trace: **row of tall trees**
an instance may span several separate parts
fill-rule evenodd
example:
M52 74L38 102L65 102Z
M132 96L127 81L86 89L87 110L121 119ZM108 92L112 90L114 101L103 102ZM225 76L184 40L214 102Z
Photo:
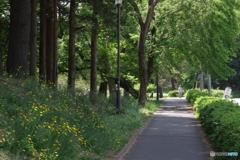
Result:
M84 1L76 0L27 0L23 2L18 0L4 0L0 5L0 36L0 67L1 75L6 68L7 73L20 77L25 76L26 72L33 76L38 76L43 81L57 85L59 73L68 73L68 87L74 90L76 78L80 76L84 79L90 82L91 97L95 97L97 93L97 88L99 85L99 92L106 95L107 87L111 94L115 94L116 60L117 46L116 30L117 20L116 7L113 1L95 0L88 0ZM196 1L186 0L182 1L174 0L169 1L153 0L130 0L122 2L121 11L121 86L134 97L138 99L139 104L144 106L146 98L147 86L152 78L153 72L156 75L167 72L172 75L172 84L175 89L176 76L184 64L192 68L209 73L215 77L221 79L234 74L234 69L231 69L227 64L234 56L240 44L236 41L239 37L240 7L238 0L222 0L218 1L212 0L202 0ZM140 83L140 87L139 92L133 88L133 83Z

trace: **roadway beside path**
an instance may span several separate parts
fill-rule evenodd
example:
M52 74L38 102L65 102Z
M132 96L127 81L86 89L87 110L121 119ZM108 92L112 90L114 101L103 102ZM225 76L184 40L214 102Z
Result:
M126 146L119 154L116 158L116 160L212 160L210 154L211 148L206 139L202 130L201 126L191 110L185 98L168 98L160 108L151 118L135 135L129 142Z
M233 101L234 103L238 103L236 104L240 105L240 98L234 98L229 100Z

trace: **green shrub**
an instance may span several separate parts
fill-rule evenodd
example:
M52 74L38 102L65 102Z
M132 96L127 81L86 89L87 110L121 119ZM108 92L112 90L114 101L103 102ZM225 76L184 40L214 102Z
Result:
M202 97L197 98L194 104L193 109L195 112L197 116L198 118L199 116L199 115L204 107L210 103L214 100L215 100L219 99L215 97L204 96Z
M224 90L212 90L212 94L211 92L212 96L220 98L223 98L224 94Z
M233 91L232 94L232 98L240 98L240 91Z
M147 92L150 93L154 93L156 89L156 85L152 84L149 84L147 87Z
M194 109L197 114L200 121L206 133L208 133L209 137L211 140L215 148L216 147L217 148L219 152L236 152L240 153L240 106L230 101L224 100L218 98L212 97L199 97L194 104ZM236 157L232 157L232 159L237 159Z
M224 95L224 90L211 90L211 96L218 97L218 98L222 98ZM208 89L203 89L205 90L201 91L208 94L209 93Z
M206 96L210 96L208 93L200 91L201 90L195 89L191 89L187 91L186 94L186 98L191 105L193 105L197 98L199 97Z
M172 90L174 91L169 91L168 93L168 97L178 97L178 90Z

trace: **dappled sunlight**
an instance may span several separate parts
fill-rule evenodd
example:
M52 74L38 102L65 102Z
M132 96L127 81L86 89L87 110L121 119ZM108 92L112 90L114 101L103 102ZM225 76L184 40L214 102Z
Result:
M185 99L175 98L168 98L157 112L155 112L151 120L144 129L137 137L136 141L130 152L126 154L126 159L144 159L140 157L145 157L145 159L163 159L161 160L170 159L195 159L200 160L205 159L209 156L209 152L202 139L203 139L201 130L201 126L188 105L187 101ZM146 156L145 152L146 153L152 156ZM176 158L180 156L182 158Z
M164 117L187 117L191 118L194 116L190 114L186 112L187 113L177 113L173 111L168 111L170 112L166 112L160 113L162 112L158 113L155 113L155 115L159 115L160 117L160 115Z
M154 113L154 118L153 116L152 124L149 124L148 132L149 131L153 134L169 136L170 135L177 135L181 133L187 134L189 136L194 136L196 129L200 126L196 118L191 110L191 107L189 107L187 102L186 99L174 98L168 98L158 111Z

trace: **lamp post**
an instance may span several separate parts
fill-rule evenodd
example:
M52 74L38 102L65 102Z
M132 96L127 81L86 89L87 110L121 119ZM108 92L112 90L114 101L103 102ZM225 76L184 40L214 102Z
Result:
M117 58L117 82L116 97L116 108L119 109L121 108L120 90L120 7L122 3L122 0L115 0L115 4L117 5L117 37L118 41Z

